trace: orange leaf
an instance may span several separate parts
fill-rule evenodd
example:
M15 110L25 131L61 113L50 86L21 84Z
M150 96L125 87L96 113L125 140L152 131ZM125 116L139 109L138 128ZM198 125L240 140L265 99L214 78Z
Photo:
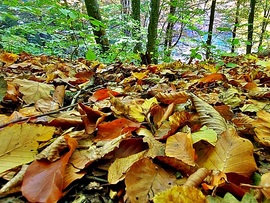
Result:
M183 91L182 92L178 92L164 93L161 92L155 95L155 96L158 100L159 101L166 104L176 103L174 104L186 103L189 97L187 93Z
M222 81L226 79L226 76L222 74L218 73L213 73L209 75L208 75L200 80L200 83L209 83L217 81Z
M120 94L120 93L107 89L101 89L99 90L98 90L95 92L93 94L89 99L94 102L97 101L99 101L107 98L111 96L110 95L116 96Z
M21 190L24 197L26 197L29 202L41 202L50 203L57 202L61 198L62 194L63 185L64 181L65 169L70 157L74 151L77 145L77 141L69 136L64 136L67 142L70 150L63 156L58 161L51 163L47 161L34 161L28 168L24 177Z
M5 53L1 53L0 56L0 61L4 62L5 64L6 62L6 66L7 66L14 63L19 57L18 55L10 53L4 52Z
M81 107L78 109L81 115L82 115L81 117L85 126L85 130L87 134L91 134L96 130L96 126L105 119L106 115L106 114L100 111L93 110L92 108L85 105L81 103L79 103L79 107Z
M96 140L113 139L117 137L122 134L126 133L127 132L131 132L139 128L140 127L140 123L137 123L124 118L120 118L111 122L103 123L102 123L97 126L98 130Z

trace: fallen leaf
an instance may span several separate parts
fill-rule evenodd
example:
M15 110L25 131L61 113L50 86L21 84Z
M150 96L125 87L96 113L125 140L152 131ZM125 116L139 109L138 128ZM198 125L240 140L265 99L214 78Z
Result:
M14 63L19 57L18 55L12 53L4 52L0 54L0 61L5 63L5 66L8 66Z
M51 99L51 97L50 93L54 90L54 86L52 85L42 83L28 80L24 79L16 79L11 82L18 85L19 85L19 91L24 95L23 98L23 100L27 103L25 104L30 104L34 103L40 99L45 99L43 100Z
M194 187L184 186L174 186L168 190L165 191L158 194L153 198L153 202L156 203L169 203L173 202L184 203L195 203L193 202L200 203L205 203L207 202L205 197L202 192L198 189Z
M186 103L189 98L189 96L186 92L182 91L180 92L163 93L161 93L161 92L155 95L155 96L158 100L159 101L166 104L176 103L174 104Z
M210 170L218 170L225 173L231 173L229 172L237 173L244 176L249 177L253 172L257 170L256 162L253 156L253 144L249 140L239 137L236 132L234 128L229 128L227 131L223 132L217 142L215 147L208 151L207 156L206 154L207 160L203 163L203 167L204 167Z
M192 142L190 133L185 133L179 132L169 137L166 142L166 146L165 153L167 156L176 158L191 166L195 166L195 151L192 146Z
M270 146L270 113L264 110L261 110L257 112L257 119L253 121L253 125L255 133L256 134L255 139L261 144L268 147Z
M194 144L198 142L203 140L209 143L214 146L215 146L215 145L217 141L217 134L214 130L207 127L208 126L203 126L200 130L191 134L192 139L192 143Z
M204 101L193 94L191 94L192 101L200 117L200 119L202 123L202 125L205 125L212 129L216 131L218 135L227 130L228 127L226 122L224 118L210 105Z
M126 187L126 191L128 198L132 202L137 202L141 203L148 202L152 198L158 193L163 191L173 186L175 182L175 177L166 172L166 171L157 165L152 162L149 158L143 158L138 161L132 165L126 175L125 181Z
M77 141L74 139L66 135L65 138L69 147L69 151L58 160L55 162L49 162L45 160L41 161L35 161L28 167L25 175L23 181L21 190L24 197L26 197L29 202L38 202L51 203L56 202L63 196L62 191L64 187L64 181L65 169L70 157L75 150L77 146Z
M137 123L124 118L120 118L110 122L102 123L97 126L98 130L97 132L97 136L95 138L96 141L103 140L110 140L115 138L121 135L121 134L128 133L126 132L130 133L140 127L140 123Z
M99 101L110 97L110 95L116 96L120 94L120 93L107 89L101 89L96 91L95 91L91 97L89 99L94 102L97 101Z
M46 141L52 138L53 133L54 135L55 127L49 127L40 125L28 124L24 124L16 124L7 127L0 131L0 141L1 145L0 152L0 163L1 161L0 169L0 173L20 165L28 163L34 160L34 156L37 154L38 142L36 141Z

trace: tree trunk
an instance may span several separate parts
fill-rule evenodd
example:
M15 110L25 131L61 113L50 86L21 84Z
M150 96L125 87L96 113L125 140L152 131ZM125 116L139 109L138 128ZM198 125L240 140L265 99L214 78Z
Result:
M206 59L209 59L211 52L211 47L210 49L212 39L213 25L214 24L215 12L216 0L212 0L211 11L210 15L210 19L208 31L208 37L206 43L207 47L206 48Z
M134 20L135 20L136 24L132 31L133 32L132 34L134 38L138 41L135 46L133 50L134 53L137 53L141 51L141 45L142 47L140 40L141 39L140 34L140 28L141 24L140 19L140 0L133 0L131 1L132 5L132 11L131 15Z
M93 28L93 32L95 36L96 43L100 45L101 45L103 53L109 49L109 42L107 37L106 36L106 32L104 28L95 24L91 22L90 22ZM89 16L99 21L102 21L101 15L99 10L99 6L98 5L97 0L85 0L85 3L88 15Z
M240 4L240 0L237 0L236 5L236 9L235 18L234 27L232 33L232 42L231 53L234 53L235 51L235 44L236 34L237 28L239 25L239 18Z
M156 41L157 37L157 31L159 15L160 0L151 0L150 5L151 10L150 13L150 19L148 27L147 42L147 47L146 45L147 52L146 50L146 55L150 55L151 59L150 62L157 63L158 61L157 45Z
M255 10L256 0L250 0L250 8L248 20L248 34L246 50L246 54L250 54L252 49L253 37L253 26Z
M260 48L261 48L264 37L265 32L269 23L270 13L270 3L268 1L270 0L266 0L265 3L264 8L263 6L264 10L263 21L262 23L261 32L259 40L258 51L259 53Z
M174 16L176 12L176 8L174 4L172 2L172 0L171 0L170 9L170 13L169 11L167 22L168 22L167 25L165 35L164 47L165 47L164 51L166 55L166 57L170 57L171 55L172 40L173 36L173 28L175 24L175 22L171 20L170 21L170 16Z
M130 14L130 0L120 0L122 5L122 12L125 14Z

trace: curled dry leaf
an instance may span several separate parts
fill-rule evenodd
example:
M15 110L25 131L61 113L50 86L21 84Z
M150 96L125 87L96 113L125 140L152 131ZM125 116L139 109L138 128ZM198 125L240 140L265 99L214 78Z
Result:
M254 130L256 135L255 138L259 143L265 146L270 147L270 113L264 110L261 110L257 112L257 119L253 122L253 126L256 128Z
M228 128L227 124L224 118L210 105L199 98L195 95L191 93L191 98L194 105L200 117L200 119L202 123L202 125L205 125L212 129L216 131L218 135L227 130Z
M174 185L176 180L174 176L168 173L162 168L155 164L148 158L143 158L138 161L131 166L129 171L127 172L125 180L126 188L127 195L129 200L134 203L136 202L141 203L146 203L158 193L170 188Z
M99 101L110 97L110 95L116 96L120 94L120 93L107 89L101 89L96 91L95 91L91 97L89 99L94 102L97 101Z
M27 168L28 168L28 165L22 165L22 166L19 172L10 180L0 189L0 197L2 194L6 194L15 187L21 184L25 173Z
M160 127L156 132L154 136L155 136L156 139L165 139L171 135L175 133L180 126L184 126L187 121L189 120L190 116L191 115L187 112L183 111L179 112L174 112L174 114L169 117L169 121L164 121Z
M263 190L261 190L264 195L267 199L270 199L270 172L263 174L261 178L260 186L264 187L261 189Z
M186 103L189 98L189 96L186 92L182 91L180 92L163 93L161 92L155 95L155 96L158 100L159 101L165 104L169 104L173 103L178 104L182 103Z
M199 168L198 170L189 176L185 184L184 184L185 186L194 187L198 187L203 181L211 172L211 171L205 168Z
M60 136L51 144L38 154L36 156L36 160L46 159L51 162L53 162L59 159L60 157L60 152L64 151L62 150L66 148L67 148L67 144L65 139L64 136Z
M205 203L207 202L205 197L202 192L198 189L194 187L184 186L173 186L173 187L165 191L158 194L153 198L153 202L156 203L164 203L175 202L182 203L195 203L193 202L200 203Z
M215 148L210 149L206 155L207 159L202 165L206 168L210 170L217 170L221 171L225 173L237 173L244 176L249 177L253 172L257 170L256 163L253 154L253 144L249 140L239 137L236 132L234 128L230 128L222 133L216 144Z

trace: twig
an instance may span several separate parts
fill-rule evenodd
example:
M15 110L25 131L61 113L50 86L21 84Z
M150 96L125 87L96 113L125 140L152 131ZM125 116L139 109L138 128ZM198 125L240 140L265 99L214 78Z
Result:
M56 110L40 114L40 115L31 116L17 119L7 123L0 125L0 129L1 128L8 126L8 125L24 121L34 119L32 118L36 118L49 115L59 113L61 111L68 109L68 108L76 106L79 103L74 103L76 104L72 104L68 106L60 108ZM83 104L90 104L87 102L85 103Z

